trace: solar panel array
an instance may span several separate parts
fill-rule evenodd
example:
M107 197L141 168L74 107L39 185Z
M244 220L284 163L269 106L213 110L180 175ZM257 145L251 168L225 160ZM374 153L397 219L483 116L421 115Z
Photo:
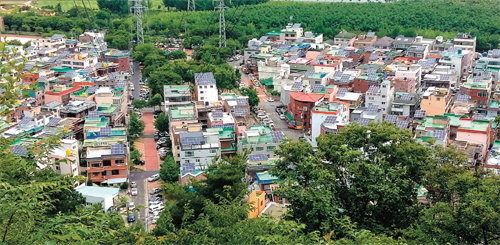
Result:
M297 52L298 51L298 47L296 46L292 46L290 49L291 52Z
M380 89L380 87L373 85L372 86L371 85L367 91L369 93L378 93Z
M262 36L259 40L259 41L264 42L268 39L268 36Z
M340 82L343 83L349 83L350 79L350 75L348 74L343 74L340 79Z
M247 110L244 108L235 108L234 111L234 116L237 117L245 117L247 113Z
M371 121L370 119L364 118L359 118L358 120L357 118L357 123L361 126L368 126Z
M373 74L368 74L367 80L370 81L377 81L378 79L378 75L376 74L371 73Z
M377 73L377 69L375 68L370 68L368 69L367 70L367 74L376 74Z
M347 91L347 89L345 88L339 88L338 93L337 91L337 96L342 97L346 95Z
M114 155L121 155L125 154L125 148L123 144L118 144L114 145L111 145L111 154Z
M333 79L337 80L341 78L343 74L344 73L340 71L336 71L333 76Z
M180 139L182 145L201 145L205 142L204 141L203 137L185 137Z
M470 101L470 96L466 94L458 94L456 100L456 102L461 102L466 103Z
M305 76L308 77L312 76L314 74L314 70L308 70L307 72L306 70Z
M385 121L389 122L390 123L395 124L397 119L397 116L395 115L388 115L385 117Z
M87 95L93 94L95 93L97 88L94 86L90 86L92 87L88 87L86 91L85 91Z
M319 84L314 84L312 87L312 92L319 92L323 91L325 87L323 85Z
M97 111L91 111L89 112L87 117L90 118L95 118L93 119L98 118L99 118L99 112Z
M426 111L424 110L416 110L414 114L414 117L417 118L425 118L426 114Z
M195 73L195 83L198 85L208 85L215 84L216 82L212 72L208 72L204 73Z
M20 145L16 145L11 149L12 153L13 153L17 155L27 155L27 150L25 146Z
M236 101L237 105L240 106L244 106L248 105L248 100L245 98L237 98Z
M500 57L500 49L494 49L489 51L490 56L494 57L492 58L496 58Z
M111 127L103 127L101 128L100 129L100 136L111 136Z
M304 42L304 39L302 38L298 38L296 41L296 43L300 43Z
M54 127L58 125L57 124L63 119L56 117L52 117L54 118L50 118L50 119L46 126L50 127Z
M336 116L327 116L324 121L324 123L333 124L336 122L337 118Z
M450 75L448 74L443 74L440 76L440 80L445 81L451 80L450 79Z
M267 154L251 154L247 157L250 159L248 160L252 162L261 161L267 161L269 158Z
M369 46L365 48L365 51L369 52L373 52L374 51L374 47L373 46Z
M223 116L223 112L221 111L213 111L212 114L213 117L216 118L222 118Z
M27 124L33 120L33 118L31 117L25 116L27 117L25 117L18 122L18 125L23 125Z
M116 88L124 88L126 86L126 82L125 81L121 81L116 83Z
M293 86L292 84L292 89L300 89L302 86L302 82L294 82Z
M290 56L289 60L295 60L299 58L298 55L294 55Z
M366 35L366 37L374 37L375 36L375 32L368 32Z
M415 51L419 52L423 52L425 49L425 47L423 46L417 46L415 49Z
M368 105L367 109L365 110L368 112L378 112L379 108L379 105Z
M378 59L379 57L379 55L375 53L372 53L369 58L370 61L374 61Z
M409 122L406 120L400 120L396 122L396 127L403 129L409 128L408 127Z
M181 165L183 173L194 173L196 171L195 164L196 163L185 163L181 164Z
M297 29L301 27L301 24L300 23L297 23L293 24L292 28L295 29Z
M483 77L481 76L477 76L473 78L473 82L478 83L483 81Z
M283 132L279 131L273 131L269 134L271 134L272 141L275 142L280 142L284 139L284 135Z
M413 98L412 94L408 93L404 93L404 94L400 96L400 99L404 101L411 101L412 97Z
M433 137L439 139L445 139L446 134L445 130L439 129L435 129L433 132Z
M476 120L484 120L485 119L485 115L481 114L477 114L473 116L473 119Z

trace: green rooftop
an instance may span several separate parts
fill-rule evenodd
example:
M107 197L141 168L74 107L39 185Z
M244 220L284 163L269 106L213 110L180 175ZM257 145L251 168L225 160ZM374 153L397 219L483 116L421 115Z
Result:
M171 117L171 119L178 119L195 118L193 106L181 106L177 107L170 109Z
M234 138L234 136L235 130L232 128L222 128L218 127L216 128L207 128L206 131L209 132L219 132L219 138L224 139L230 138Z
M232 93L230 94L221 94L221 97L232 97L230 98L236 99L237 97L237 95Z
M52 70L55 72L66 73L66 72L76 70L69 67L61 66L56 66L49 69Z
M186 95L187 92L190 96L190 87L187 85L164 85L164 87L165 95L170 96L177 96ZM169 92L166 91L168 90Z
M251 139L249 143L248 138L246 139L241 140L242 144L255 144L266 143L270 143L272 142L272 138L270 134L272 130L269 126L255 125L257 126L252 126L247 130L245 132L250 135ZM256 133L260 134L258 135L260 136L253 136L250 134L254 134ZM253 138L258 137L256 140Z

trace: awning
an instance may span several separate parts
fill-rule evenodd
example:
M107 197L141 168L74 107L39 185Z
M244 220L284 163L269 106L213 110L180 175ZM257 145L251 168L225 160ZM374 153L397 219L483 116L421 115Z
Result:
M123 183L127 181L127 178L115 178L113 179L109 179L102 182L102 183L111 184L109 185L115 184L119 184Z
M289 120L291 122L295 121L293 117L290 113L291 112L287 112L286 116L287 120Z

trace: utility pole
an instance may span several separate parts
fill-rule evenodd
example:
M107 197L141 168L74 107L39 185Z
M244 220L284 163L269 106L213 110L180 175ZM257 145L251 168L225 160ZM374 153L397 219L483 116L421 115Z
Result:
M225 0L214 0L215 9L219 11L219 48L226 47L226 34L225 15L225 9L227 8L225 5Z
M195 11L195 0L188 0L187 5L187 11Z
M137 39L137 43L140 44L144 43L143 24L142 26L143 11L144 7L142 5L139 0L132 0L133 4L132 6L131 4L131 11L136 17L136 29Z

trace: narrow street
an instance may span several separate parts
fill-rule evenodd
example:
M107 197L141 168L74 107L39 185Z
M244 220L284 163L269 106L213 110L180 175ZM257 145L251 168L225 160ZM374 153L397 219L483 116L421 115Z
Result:
M148 193L148 185L147 178L152 175L158 173L157 171L134 171L130 173L130 182L135 181L137 185L138 192L138 196L131 196L130 202L134 202L137 206L142 206L139 211L136 215L136 220L141 220L147 231L149 229L148 214L147 208L149 196Z

